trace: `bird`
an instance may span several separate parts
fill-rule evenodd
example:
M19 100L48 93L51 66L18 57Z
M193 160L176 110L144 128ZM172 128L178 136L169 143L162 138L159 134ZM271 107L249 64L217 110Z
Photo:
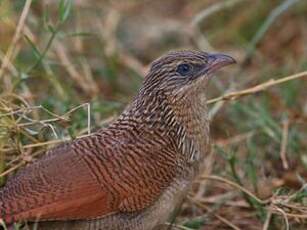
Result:
M10 177L5 186L0 189L0 217L8 227L17 222L35 224L38 229L53 229L60 230L64 229L83 230L147 230L160 229L184 198L193 181L204 168L206 155L210 152L210 142L208 110L206 104L206 96L209 81L218 69L236 62L233 57L220 53L211 53L193 50L169 52L152 62L141 87L136 95L114 122L90 135L72 140L50 149L43 157L29 164Z

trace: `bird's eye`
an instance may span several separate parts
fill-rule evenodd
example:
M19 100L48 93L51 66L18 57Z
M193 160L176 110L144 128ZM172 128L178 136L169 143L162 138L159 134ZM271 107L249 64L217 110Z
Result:
M191 65L187 64L182 64L178 65L176 72L177 71L180 75L184 76L190 73L192 69Z

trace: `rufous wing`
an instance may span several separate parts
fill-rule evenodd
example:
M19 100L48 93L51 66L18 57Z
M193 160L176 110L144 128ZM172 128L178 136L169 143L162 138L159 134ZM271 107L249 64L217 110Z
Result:
M79 155L74 153L69 144L58 147L53 150L44 158L24 168L14 177L10 178L6 185L0 192L0 217L7 223L25 220L54 220L79 219L90 218L107 214L113 210L116 204L112 204L108 201L109 197L99 183L91 173L91 171Z
M164 146L152 146L146 150L141 147L136 149L138 143L129 144L122 142L111 148L107 148L99 147L100 139L88 137L75 142L63 145L52 150L47 156L24 168L14 177L9 180L7 184L0 192L0 217L7 223L19 221L56 220L74 220L98 218L117 212L132 212L139 211L153 204L172 181L176 173L175 166L176 153Z

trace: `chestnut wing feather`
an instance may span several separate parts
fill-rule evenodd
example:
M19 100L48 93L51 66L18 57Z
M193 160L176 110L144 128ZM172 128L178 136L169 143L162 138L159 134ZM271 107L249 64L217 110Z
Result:
M108 197L104 190L100 186L97 180L95 180L87 166L80 157L74 152L69 144L64 144L50 151L46 156L21 170L13 177L9 179L6 185L0 192L0 217L8 223L21 220L72 219L89 218L93 216L103 215L111 211L112 207L105 201ZM98 209L90 209L94 203Z
M70 220L95 218L117 212L132 212L141 210L151 205L171 182L175 174L175 152L161 144L144 147L142 143L118 143L112 147L104 147L100 144L105 140L101 140L96 136L79 139L71 143L65 144L51 150L46 156L21 170L12 178L8 181L6 186L0 191L0 217L7 223L25 220L29 221L44 220Z

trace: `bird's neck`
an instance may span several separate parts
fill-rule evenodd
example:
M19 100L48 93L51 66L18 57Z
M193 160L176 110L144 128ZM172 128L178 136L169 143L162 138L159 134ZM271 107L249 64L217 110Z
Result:
M135 99L124 111L121 116L121 119L132 118L139 121L144 124L155 125L153 124L159 125L162 123L166 125L172 126L174 121L179 124L185 127L191 135L196 131L197 131L197 127L202 126L203 122L207 123L208 116L206 103L205 96L198 92L192 93L194 92L185 92L179 93L175 95L168 94L161 92L157 92L153 91L149 93L145 92L138 95Z
M209 143L209 125L207 111L206 101L203 95L198 92L185 93L174 95L166 94L159 92L150 92L150 93L138 95L134 101L123 113L119 119L119 123L127 119L136 122L144 130L154 130L160 132L160 134L164 136L171 135L179 143L185 142L187 140L191 141L202 151Z
M171 95L172 107L176 117L179 122L185 127L187 132L189 136L198 137L208 133L207 127L208 123L208 115L206 101L206 97L198 92L179 92L176 96Z

